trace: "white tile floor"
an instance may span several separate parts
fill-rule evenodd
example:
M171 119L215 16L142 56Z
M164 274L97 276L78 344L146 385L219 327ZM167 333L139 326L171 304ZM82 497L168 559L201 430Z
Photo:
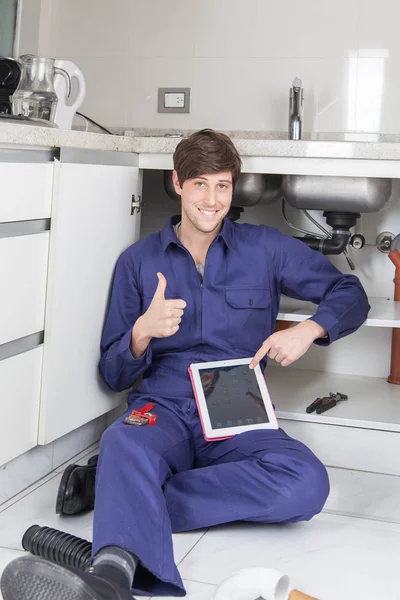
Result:
M400 600L400 580L398 570L398 558L400 554L400 524L376 521L324 513L309 522L290 525L274 525L238 524L217 527L206 531L174 535L175 558L187 589L187 600L211 600L217 585L239 570L248 567L263 566L273 567L290 574L294 587L322 600ZM64 530L87 539L91 539L92 513L71 518L60 517L55 514L54 507L58 486L64 466L0 507L0 574L9 561L21 555L21 537L28 527L34 524L45 525ZM81 463L96 451L79 456ZM398 498L392 497L394 503L398 502Z

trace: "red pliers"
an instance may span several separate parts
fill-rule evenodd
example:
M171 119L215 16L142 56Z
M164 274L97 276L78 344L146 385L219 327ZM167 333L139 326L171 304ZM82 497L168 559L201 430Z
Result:
M133 410L130 415L127 416L124 421L125 424L134 425L141 425L139 426L148 425L155 425L157 419L156 415L150 412L154 407L156 405L153 403L149 403L142 408L137 410Z
M317 414L321 414L334 407L340 401L348 400L348 396L339 392L335 393L330 392L329 397L319 397L306 408L306 413L311 413L315 410Z

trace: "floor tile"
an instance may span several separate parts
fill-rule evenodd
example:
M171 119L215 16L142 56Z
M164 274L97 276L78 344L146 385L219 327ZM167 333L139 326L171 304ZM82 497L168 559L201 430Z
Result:
M211 600L214 592L215 592L216 586L208 584L184 580L184 584L187 594L185 598L187 600ZM153 597L152 600L176 600L176 597ZM138 600L141 600L141 597L138 597Z
M16 558L17 558L24 555L26 553L8 549L2 548L0 548L0 578L2 574L4 569L7 565L10 562ZM1 592L0 593L0 600L4 600L3 599Z
M400 600L397 563L400 550L400 525L352 518L336 515L322 514L307 523L278 525L236 524L210 529L180 565L180 573L184 579L217 585L241 569L258 566L275 568L289 574L294 587L323 600L349 599L349 589L358 591L353 597L365 600L376 600L381 597L387 600Z
M173 538L174 554L175 561L178 566L192 550L205 534L207 532L204 530L196 530L198 531L175 534L173 534Z
M91 539L93 513L91 512L73 517L62 517L55 513L56 498L59 485L62 475L58 474L49 481L11 506L0 514L0 547L21 549L21 542L24 532L32 525L36 524L62 530L87 539Z

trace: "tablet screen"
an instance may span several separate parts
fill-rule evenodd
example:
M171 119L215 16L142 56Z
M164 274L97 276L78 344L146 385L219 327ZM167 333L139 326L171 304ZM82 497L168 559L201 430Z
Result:
M268 423L269 419L265 409L258 383L254 370L249 369L247 365L240 365L198 370L211 422L212 429Z

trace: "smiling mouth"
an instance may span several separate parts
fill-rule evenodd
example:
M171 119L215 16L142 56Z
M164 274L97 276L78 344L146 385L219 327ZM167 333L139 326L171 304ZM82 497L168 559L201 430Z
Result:
M198 209L201 213L202 214L207 217L212 217L220 211L217 210L213 210L213 211L202 209Z

